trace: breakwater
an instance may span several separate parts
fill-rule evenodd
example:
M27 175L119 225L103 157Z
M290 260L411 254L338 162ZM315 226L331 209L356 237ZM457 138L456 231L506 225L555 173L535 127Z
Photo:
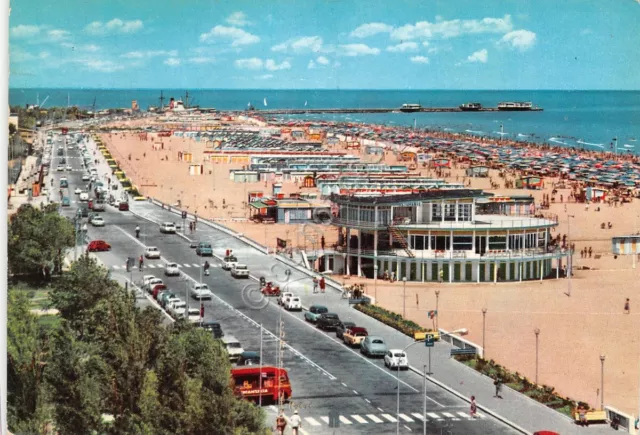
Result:
M315 109L273 109L241 111L236 111L239 113L254 113L264 115L288 115L311 114L339 114L362 113L439 113L462 112L466 113L481 112L496 112L501 111L497 108L483 108L473 111L463 110L457 107L424 107L413 111L403 111L397 108L337 108ZM525 112L534 112L543 111L543 108L533 108Z

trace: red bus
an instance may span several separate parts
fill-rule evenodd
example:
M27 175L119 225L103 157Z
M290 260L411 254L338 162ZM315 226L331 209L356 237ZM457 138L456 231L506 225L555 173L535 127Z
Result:
M283 395L285 401L292 396L292 390L287 371L273 366L252 366L248 367L231 368L231 374L233 381L234 395L256 401L262 396L262 401L269 400L278 401L278 392ZM260 382L260 375L262 375L262 382Z
M69 129L65 127L64 126L61 130L62 135L67 135L69 130Z

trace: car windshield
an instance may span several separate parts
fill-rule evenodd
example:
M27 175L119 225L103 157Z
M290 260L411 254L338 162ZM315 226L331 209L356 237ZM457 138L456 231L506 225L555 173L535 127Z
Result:
M211 248L211 244L209 243L201 243L201 245L200 243L201 247L206 248Z
M238 270L246 270L247 268L247 266L241 265L237 265L236 268Z
M241 344L236 342L231 342L233 343L228 343L227 346L229 348L241 348Z
M323 307L319 307L318 309L317 307L317 313L323 314L324 313L328 313L328 309Z
M375 339L371 341L373 342L371 343L376 344L384 344L383 340L379 339Z
M232 256L230 257L226 257L225 260L227 262L237 262L237 258Z
M175 302L174 305L174 307L179 308L186 307L186 302Z
M334 319L338 318L338 316L334 314L327 314L325 317L325 318L330 319Z
M300 299L296 297L297 298L293 298L292 297L291 302L300 302Z
M176 268L177 266L177 264L175 263L174 263L167 264L167 267L170 268Z
M393 356L397 358L404 358L405 356L405 354L403 353L395 353Z
M363 332L357 332L356 331L355 336L360 337L368 336L367 335L367 333Z
M148 248L147 250L150 252L155 252L159 250L156 248Z
M208 286L205 284L201 284L203 285L198 285L196 286L196 290L208 290Z
M188 312L188 315L191 316L199 316L200 314L200 313L199 309L195 308L190 308Z

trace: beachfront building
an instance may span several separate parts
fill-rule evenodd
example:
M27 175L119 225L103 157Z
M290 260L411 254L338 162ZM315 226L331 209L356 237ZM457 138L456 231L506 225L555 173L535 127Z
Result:
M488 210L493 212L501 209L487 206L493 196L480 190L458 189L439 189L410 194L363 196L333 194L330 198L333 212L332 223L339 228L344 244L326 252L328 258L320 259L320 265L330 265L335 273L373 277L376 272L379 278L386 274L399 279L405 278L409 281L480 282L495 281L515 281L558 277L564 258L570 253L550 246L551 231L557 224L557 219L534 217L535 208L524 197L501 202L510 204L509 213L495 214L484 214Z

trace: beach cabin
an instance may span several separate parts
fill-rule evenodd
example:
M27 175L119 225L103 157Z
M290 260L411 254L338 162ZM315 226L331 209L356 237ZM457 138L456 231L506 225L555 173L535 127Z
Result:
M630 236L620 236L612 237L612 253L615 255L633 255L640 254L640 236L636 235L632 235Z
M374 155L383 155L384 153L384 147L377 145L366 145L365 148L365 154Z
M466 175L470 177L481 178L485 178L489 176L489 168L486 166L475 166L468 168L466 171Z
M204 166L201 164L192 164L190 165L189 166L189 175L193 176L196 175L203 175L204 171Z
M289 198L283 198L277 200L277 217L276 221L280 223L303 223L310 222L312 218L312 207L310 203L304 200Z
M282 183L273 183L272 188L272 196L275 198L283 198L284 196L284 194L282 192Z
M249 191L248 194L247 202L250 203L261 200L263 198L264 194L262 191Z
M193 157L192 153L179 151L178 154L178 161L192 162Z
M607 189L602 188L598 187L587 187L586 190L586 197L587 201L606 201L607 191L608 193Z
M253 212L253 218L261 221L265 219L268 219L275 223L277 216L277 201L271 199L263 198L262 199L248 203Z
M237 183L254 183L259 181L259 175L257 171L239 170L231 170L232 180Z
M536 190L544 188L544 182L541 177L533 176L524 176L516 180L516 188L523 189L532 189Z

